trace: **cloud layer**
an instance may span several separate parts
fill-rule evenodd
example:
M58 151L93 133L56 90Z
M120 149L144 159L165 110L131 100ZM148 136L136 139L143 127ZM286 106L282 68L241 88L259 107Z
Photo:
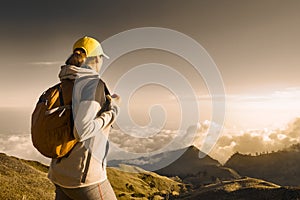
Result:
M14 156L25 159L31 160L35 160L41 162L45 164L49 164L50 160L41 155L33 146L32 144L30 135L26 134L19 134L17 133L15 134L12 133L8 135L1 135L0 140L0 152L3 152L9 155Z
M219 139L214 148L209 154L223 163L227 160L229 156L236 152L247 154L251 154L255 155L256 153L269 152L280 150L285 148L293 144L300 142L300 117L291 122L285 129L267 130L269 129L255 130L251 130L241 131L238 133L234 133L230 130L225 130L223 134Z
M179 149L193 144L200 149L203 145L203 142L209 137L208 130L211 125L210 121L205 121L195 126L191 126L187 131L167 130L166 129L160 130L153 128L149 132L157 131L157 134L147 137L146 137L144 132L142 138L134 137L139 133L135 133L136 129L132 128L132 133L125 133L117 129L113 129L110 135L111 149L109 159L119 159L134 158L144 156L144 157L165 151ZM283 129L270 130L266 129L256 130L244 130L246 131L224 129L222 134L217 141L211 151L206 153L223 163L234 153L237 152L256 155L256 153L277 151L296 143L300 143L300 118L297 118ZM0 152L26 159L35 160L48 164L49 160L41 155L33 146L29 134L12 133L8 134L0 134Z
M229 157L236 152L255 155L257 153L277 151L296 143L300 143L300 118L297 118L283 129L267 130L269 129L245 130L232 130L224 128L223 132L216 142L211 139L211 135L207 133L211 126L218 126L208 121L202 122L195 126L191 126L187 131L163 130L159 131L155 136L139 138L131 136L130 133L125 133L118 130L113 130L110 136L110 140L115 152L112 152L112 158L126 159L128 155L135 157L145 156L168 150L179 149L193 144L203 151L202 147L207 143L208 143L214 147L209 152L205 152L222 163L226 162ZM124 152L129 152L129 154L124 154ZM134 133L135 136L138 133Z

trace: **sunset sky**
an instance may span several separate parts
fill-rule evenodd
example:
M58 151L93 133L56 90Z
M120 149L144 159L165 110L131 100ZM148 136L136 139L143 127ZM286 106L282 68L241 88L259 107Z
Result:
M80 37L88 35L103 41L121 32L131 29L143 27L162 27L180 32L192 38L204 47L215 63L219 70L223 80L226 94L226 115L225 126L229 129L238 131L242 130L272 128L281 128L300 116L300 39L300 0L247 0L243 1L237 0L174 0L152 1L141 0L81 1L19 1L13 0L3 2L0 9L1 39L0 107L26 107L31 111L40 93L58 81L57 75L60 67L70 54L73 43ZM137 65L150 62L165 62L185 75L193 87L198 97L199 109L202 113L200 121L209 120L211 105L206 101L209 94L201 77L195 75L185 62L176 57L165 52L147 50L149 51L131 53L117 60L107 75L103 77L112 88L115 82L114 73L120 76L133 65ZM154 88L148 87L144 93L136 94L137 110L131 109L136 119L141 124L148 120L143 114L151 103L161 103L151 99ZM162 91L160 87L156 93L164 96L163 100L168 100L170 93ZM175 102L169 101L163 102L167 107ZM174 112L178 112L177 107L166 108ZM171 118L173 122L178 119Z

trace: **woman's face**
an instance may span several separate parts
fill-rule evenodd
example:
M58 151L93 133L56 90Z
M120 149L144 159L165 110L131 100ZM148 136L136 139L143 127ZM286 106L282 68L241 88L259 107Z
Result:
M95 66L96 64L95 69L97 72L100 72L103 62L103 56L97 56L95 60Z

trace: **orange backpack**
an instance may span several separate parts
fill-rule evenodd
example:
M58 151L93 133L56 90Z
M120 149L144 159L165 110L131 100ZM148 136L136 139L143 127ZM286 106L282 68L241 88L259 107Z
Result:
M74 138L73 131L74 124L73 120L72 109L72 96L74 81L70 80L63 80L62 82L50 88L43 93L40 97L32 114L31 123L31 136L34 147L42 154L47 157L52 158L60 158L67 155L78 141Z

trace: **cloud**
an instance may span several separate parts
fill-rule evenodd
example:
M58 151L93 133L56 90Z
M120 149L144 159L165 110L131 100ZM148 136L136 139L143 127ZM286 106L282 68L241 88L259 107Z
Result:
M112 129L109 138L113 151L110 155L109 159L127 159L137 157L145 157L168 151L182 149L191 145L192 145L194 140L200 141L205 138L207 138L206 142L214 143L214 138L209 136L207 137L207 131L210 126L215 127L211 130L213 131L220 128L220 126L214 123L212 123L206 120L202 123L189 127L188 130L181 130L163 129L159 130L155 128L150 128L147 132L151 132L152 129L158 132L154 135L149 134L149 137L145 137L141 138L135 136L139 133L136 133L137 129L133 127L131 128L127 127L126 132L122 131L118 129ZM127 152L130 154L122 154Z
M133 137L130 132L123 132L118 129L112 129L110 136L111 151L109 159L119 159L134 158L143 156L145 157L165 151L180 149L193 144L197 146L200 150L204 141L212 142L209 140L205 140L208 136L208 130L211 125L217 126L217 125L208 121L204 121L194 126L192 126L186 131L180 130L162 129L157 134L143 138ZM285 128L271 130L267 129L245 130L236 130L224 129L212 150L208 154L222 163L226 162L229 157L236 152L255 155L256 153L277 151L296 143L300 143L300 118L297 118L286 126ZM50 160L42 156L32 145L30 135L21 133L0 134L0 152L26 159L35 160L48 164ZM137 129L132 127L132 131L136 134ZM150 129L154 131L158 129ZM126 152L130 152L130 154L126 154ZM125 157L129 155L133 157Z
M30 62L27 64L32 65L46 65L44 66L53 65L60 65L65 62L61 61L37 61L35 62Z
M278 129L272 130L264 129L250 130L240 131L238 134L234 133L230 130L224 130L221 136L216 143L213 149L208 154L217 159L223 164L233 153L238 152L246 154L254 154L264 152L269 152L281 150L291 145L296 143L300 143L300 117L291 122L285 129ZM206 135L205 130L199 128L194 144L200 148L201 148L201 143Z
M186 135L186 131L166 129L159 130L155 129L154 130L158 131L157 134L142 138L136 137L137 131L136 133L136 128L132 127L132 129L127 128L126 132L122 131L118 129L112 129L109 137L110 143L114 152L111 153L109 159L115 159L119 157L118 153L122 152L124 153L129 152L129 154L120 154L124 160L124 156L132 156L137 157L153 155L157 153L160 153L167 150L171 150L180 149L185 147L189 145L193 139Z
M286 88L282 90L274 91L273 93L261 95L246 95L248 94L240 95L242 94L236 95L226 95L226 99L230 101L239 102L263 102L268 101L292 99L293 100L299 100L300 98L300 88L298 87L293 87L291 88Z
M21 158L31 160L36 160L48 165L50 160L41 155L33 146L31 140L31 138L29 134L24 134L10 133L9 135L5 134L0 135L0 152L3 152L11 156L15 156Z

